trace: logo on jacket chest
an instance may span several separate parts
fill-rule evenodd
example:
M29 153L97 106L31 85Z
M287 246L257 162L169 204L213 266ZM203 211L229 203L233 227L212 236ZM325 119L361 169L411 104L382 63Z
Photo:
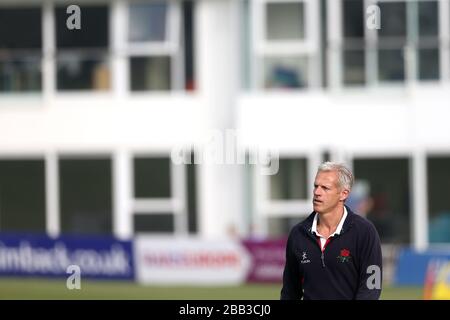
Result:
M300 262L302 264L310 263L312 262L308 259L306 251L303 251L302 254L302 258Z
M335 258L337 258L339 262L344 263L349 262L351 259L351 255L349 250L347 249L343 249L340 251L340 255Z

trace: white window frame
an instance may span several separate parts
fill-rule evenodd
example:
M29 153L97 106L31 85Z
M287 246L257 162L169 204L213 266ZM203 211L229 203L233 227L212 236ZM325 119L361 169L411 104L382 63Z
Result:
M56 33L56 20L55 9L59 6L67 7L71 4L63 0L51 0L46 1L42 4L43 12L43 38L45 63L42 68L43 72L43 90L50 101L52 95L59 97L70 97L74 95L102 96L111 94L115 90L114 85L115 70L114 69L114 38L112 35L114 28L114 16L113 11L114 3L104 0L93 0L95 1L83 0L79 1L80 8L82 13L83 7L98 6L103 6L107 9L108 17L108 28L109 44L103 49L89 49L85 52L86 48L80 47L64 49L58 47ZM104 50L103 61L108 65L109 77L109 88L104 90L87 89L67 90L58 90L57 67L58 57L63 57L74 52L81 53L80 57L84 58L92 55L92 51L99 52ZM81 18L81 27L83 24L83 18ZM96 54L95 57L101 56Z
M188 234L187 203L187 191L186 186L187 180L186 173L186 166L183 164L176 164L171 161L170 153L150 153L132 152L131 156L132 162L131 160L130 181L131 213L134 217L135 214L146 214L150 215L155 214L173 214L174 218L174 232L152 232L152 234ZM158 198L135 198L134 181L134 158L167 158L170 163L170 197ZM135 233L134 226L133 227L133 233Z
M167 91L184 90L184 61L181 28L182 16L181 2L173 0L161 1L167 3L166 33L164 41L151 41L133 42L129 40L130 12L130 6L134 4L151 4L151 1L133 0L129 0L124 7L125 11L124 18L124 23L125 31L122 39L128 61L133 57L149 57L168 56L170 60L171 72L171 88ZM129 80L131 76L131 70L128 70L127 75ZM134 93L130 87L129 82L127 90Z
M410 204L409 223L409 233L410 243L415 249L420 250L427 248L429 244L428 237L428 210L427 205L428 201L427 188L427 176L426 158L430 154L423 148L417 147L411 150L407 148L387 151L385 150L370 150L348 151L347 156L353 171L354 161L367 159L374 160L392 159L399 158L408 160Z
M406 85L410 85L415 86L419 83L429 82L434 83L441 81L439 80L419 80L418 68L416 64L418 57L418 49L421 47L416 43L410 44L411 26L413 22L418 22L419 21L411 21L411 19L418 19L418 16L411 16L419 13L412 10L408 3L411 2L416 2L417 0L365 0L365 5L373 4L403 2L406 4L406 44L403 50L405 57L404 61L405 79L404 81ZM438 9L438 32L437 36L438 44L442 43L442 27L441 23L442 19L447 20L449 19L448 12L446 13L442 12L442 4L446 1L438 0L419 0L421 2L437 2ZM366 32L366 41L372 41L373 48L377 48L379 42L378 37L378 33L375 29L373 32ZM378 52L374 51L376 63L375 75L373 76L375 84L392 84L392 81L380 81L378 78L378 67L377 63L378 59ZM440 79L444 73L446 73L441 64L439 65ZM443 56L442 45L438 47L440 56ZM418 33L419 24L418 23L413 25ZM449 31L447 29L447 36ZM366 69L368 66L366 63Z
M319 1L315 0L252 0L251 4L252 56L251 81L253 88L261 88L261 82L263 79L264 62L263 61L265 57L305 57L309 59L308 64L308 83L307 87L313 87L320 86L321 82L320 23L320 8ZM265 32L267 24L266 17L266 6L270 3L304 3L305 35L304 40L284 40L270 41L265 38Z
M50 176L49 172L48 159L48 155L43 153L35 152L27 152L3 151L0 155L0 160L24 161L33 160L43 161L44 165L44 181L45 215L44 220L45 225L45 229L48 234L52 236L57 236L59 233L59 221L58 212L54 210L53 204L59 200L57 200L58 194L53 193L54 189L52 183L59 181L56 179L50 179L54 176ZM0 229L1 231L2 220L3 218L1 210L0 212ZM0 203L2 199L0 196Z
M328 0L328 41L331 45L328 54L328 58L330 69L330 85L332 88L349 87L344 84L343 61L343 48L344 36L342 28L343 12L343 0ZM406 6L406 44L404 48L405 60L404 59L405 80L397 83L402 86L404 85L415 86L420 83L443 83L450 80L450 49L448 45L440 45L438 49L440 56L440 63L439 68L440 76L440 80L418 80L418 71L415 62L417 58L417 49L419 48L417 44L411 46L409 42L411 12ZM397 81L380 81L378 74L378 31L364 28L365 73L366 81L365 87L383 87L395 85ZM438 32L437 39L440 44L447 44L450 40L450 3L446 0L419 0L423 2L430 1L436 1L438 5ZM367 18L365 10L371 4L402 2L406 3L418 0L363 0L364 15L363 20L365 23ZM337 17L329 12L337 12ZM381 24L384 18L381 17Z
M428 147L426 148L418 148L414 154L419 160L414 169L414 173L418 172L414 187L415 194L413 195L420 194L420 199L414 199L414 203L417 204L419 211L416 215L415 218L416 225L414 229L417 240L414 238L414 244L416 248L420 250L429 248L436 249L448 247L449 243L447 242L430 242L428 229L431 219L429 209L429 189L428 182L429 164L428 160L432 157L443 157L450 158L450 150L433 147Z
M24 92L13 92L15 91L7 92L0 92L0 103L2 103L2 100L15 99L23 99L25 96L34 99L42 99L43 96L45 96L46 81L45 76L45 53L46 43L45 24L47 23L45 17L45 8L47 3L42 4L31 0L20 1L14 1L2 1L0 4L0 9L35 8L39 8L41 11L41 47L40 51L37 49L32 51L40 54L41 80L41 90L34 92L27 92L25 95ZM25 49L19 49L22 50L27 50Z
M307 198L303 199L287 200L271 199L270 192L270 176L261 174L262 170L261 165L255 165L253 174L254 180L254 206L255 213L253 223L256 229L255 231L263 236L269 235L268 224L269 218L282 218L295 217L300 218L305 217L312 212L312 203L313 185L318 166L322 161L322 157L320 151L313 151L306 153L298 152L280 153L279 159L305 159L307 162Z

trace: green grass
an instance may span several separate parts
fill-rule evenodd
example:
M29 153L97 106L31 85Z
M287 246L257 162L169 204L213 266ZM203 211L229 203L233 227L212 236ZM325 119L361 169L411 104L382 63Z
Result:
M381 295L381 299L384 300L422 300L423 298L423 288L421 287L384 287Z
M208 287L170 286L143 286L131 282L113 281L94 281L82 280L80 290L70 290L66 288L66 279L60 279L7 278L0 278L0 299L105 299L109 300L126 299L175 300L179 299L204 300L242 300L246 299L253 300L279 300L280 285L251 284L239 286L214 286ZM382 299L422 299L422 287L384 287L382 294Z

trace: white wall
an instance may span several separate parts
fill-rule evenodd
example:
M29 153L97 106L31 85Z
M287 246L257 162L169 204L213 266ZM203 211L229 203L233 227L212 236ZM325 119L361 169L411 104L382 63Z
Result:
M238 128L244 145L251 146L277 147L282 151L307 151L311 149L332 147L357 152L412 152L416 147L440 151L450 151L450 129L447 124L450 117L450 95L449 90L441 87L425 87L412 91L405 89L388 89L333 92L313 92L297 93L281 92L277 93L243 94L239 100Z
M148 150L168 150L175 145L189 143L202 135L203 116L202 111L202 103L198 97L181 94L172 96L166 95L148 97L138 96L120 100L107 96L100 96L93 94L59 96L49 102L38 99L4 98L0 101L0 152L41 152L49 149L65 151L110 150L125 146L131 148L144 148Z

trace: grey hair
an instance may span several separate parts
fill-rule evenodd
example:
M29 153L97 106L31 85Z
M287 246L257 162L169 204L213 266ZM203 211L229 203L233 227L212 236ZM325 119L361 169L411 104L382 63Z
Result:
M338 174L338 178L340 187L342 187L350 191L353 185L354 181L354 177L351 171L344 164L333 162L325 162L318 166L318 172L327 171L336 171Z

